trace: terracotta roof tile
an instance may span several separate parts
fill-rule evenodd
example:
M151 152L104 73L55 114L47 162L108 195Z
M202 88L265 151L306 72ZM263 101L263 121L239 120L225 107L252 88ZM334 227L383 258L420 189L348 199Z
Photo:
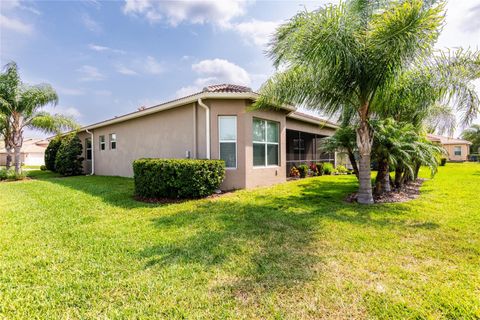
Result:
M213 85L205 87L202 91L205 92L232 92L237 93L252 92L252 89L248 87L244 86L237 85L231 84L219 84L217 85Z

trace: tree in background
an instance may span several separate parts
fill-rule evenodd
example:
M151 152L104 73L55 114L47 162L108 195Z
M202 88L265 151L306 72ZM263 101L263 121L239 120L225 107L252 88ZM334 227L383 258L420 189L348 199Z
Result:
M471 153L480 154L480 124L474 124L469 128L465 130L462 134L462 138L471 142L472 144L470 148Z
M6 65L4 72L0 74L0 113L4 122L4 126L8 127L10 134L8 138L8 146L13 147L14 154L15 172L20 174L21 166L20 154L24 139L23 134L25 129L34 129L42 131L46 133L58 133L64 130L77 128L78 126L72 118L57 114L51 114L42 110L42 108L49 104L56 105L58 101L58 96L54 89L48 84L43 84L32 86L22 83L18 71L17 65L13 62Z
M56 172L66 176L70 176L79 175L83 173L82 164L83 158L81 157L83 150L81 142L75 132L64 137L62 137L60 146L56 155L55 162L55 168Z
M440 32L444 19L444 3L437 5L416 0L398 1L377 1L353 0L337 5L327 5L315 11L299 13L288 22L278 28L271 45L269 54L279 71L263 85L260 91L261 95L255 105L259 108L292 103L323 112L331 116L346 110L353 110L358 118L356 129L356 143L359 155L359 183L358 202L366 204L373 203L370 162L373 138L373 131L369 122L373 114L384 106L377 103L377 96L392 85L400 72L409 66L413 60L430 52Z

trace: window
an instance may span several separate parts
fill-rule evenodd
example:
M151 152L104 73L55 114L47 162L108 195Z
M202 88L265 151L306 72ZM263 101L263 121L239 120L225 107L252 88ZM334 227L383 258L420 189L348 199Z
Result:
M454 149L454 155L457 156L461 156L462 154L461 146L455 146Z
M270 166L279 164L279 126L278 122L258 119L254 118L253 121L253 166Z
M218 116L219 132L219 155L220 159L225 161L226 168L236 168L237 166L236 152L237 146L237 116Z
M92 143L91 138L86 138L85 141L85 154L86 160L92 160Z
M116 135L117 134L113 133L109 135L110 147L111 150L115 150L117 145L117 142Z
M103 136L99 136L99 142L100 150L105 150L106 147L105 136L101 135Z

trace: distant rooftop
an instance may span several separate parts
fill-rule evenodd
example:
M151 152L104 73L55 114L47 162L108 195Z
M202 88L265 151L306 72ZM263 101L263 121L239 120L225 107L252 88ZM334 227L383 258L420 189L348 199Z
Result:
M449 137L442 136L433 134L427 134L427 137L430 141L435 142L439 142L444 145L453 144L467 144L471 145L472 143L469 141L461 139L457 139Z
M252 89L248 87L244 86L237 85L231 84L220 84L216 85L213 85L203 88L202 92L230 92L237 93L252 92Z

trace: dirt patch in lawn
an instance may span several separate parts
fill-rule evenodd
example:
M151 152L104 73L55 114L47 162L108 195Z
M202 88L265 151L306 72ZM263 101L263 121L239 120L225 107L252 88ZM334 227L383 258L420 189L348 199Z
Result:
M392 191L393 192L386 193L382 195L374 195L374 199L375 203L391 203L406 202L417 198L420 194L420 188L423 183L426 179L417 179L416 181L405 184L401 189ZM353 193L348 195L345 200L350 203L357 202L357 193Z

